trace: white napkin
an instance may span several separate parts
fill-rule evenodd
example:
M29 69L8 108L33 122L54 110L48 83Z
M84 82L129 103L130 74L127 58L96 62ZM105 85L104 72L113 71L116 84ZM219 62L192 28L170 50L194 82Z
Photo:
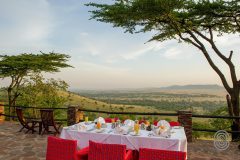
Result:
M165 120L160 120L157 124L157 126L158 128L154 130L154 134L156 135L163 136L168 136L170 129L170 124Z
M98 118L93 121L96 122L100 122L101 124L105 123L105 119L101 117Z
M127 126L123 126L121 127L117 127L114 129L114 133L119 134L128 134L130 132L130 128Z
M160 120L157 124L158 127L163 126L164 126L164 129L165 127L168 131L170 129L170 125L169 122L168 122L165 120Z
M135 122L132 120L128 119L124 121L124 125L130 127L134 127Z

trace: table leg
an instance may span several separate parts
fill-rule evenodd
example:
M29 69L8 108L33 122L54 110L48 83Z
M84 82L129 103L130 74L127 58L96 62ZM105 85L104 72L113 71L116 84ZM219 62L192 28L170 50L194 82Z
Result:
M42 122L39 122L39 135L41 135L42 129Z

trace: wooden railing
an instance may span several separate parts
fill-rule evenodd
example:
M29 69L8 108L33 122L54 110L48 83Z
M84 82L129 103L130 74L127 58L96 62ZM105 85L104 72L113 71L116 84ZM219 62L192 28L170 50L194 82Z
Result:
M192 131L209 132L217 132L218 130L211 129L207 128L195 128L192 124L192 118L206 118L210 119L212 118L231 119L240 119L240 117L232 116L202 115L192 114L192 112L190 111L179 111L175 113L160 113L140 112L112 112L108 111L94 110L81 108L77 106L68 106L70 107L52 108L54 110L65 110L67 113L67 119L56 119L59 121L66 121L68 125L72 125L76 123L76 119L77 112L86 112L99 113L121 115L141 115L160 116L170 116L177 117L179 122L180 122L185 129L186 135L189 142L193 141L192 140ZM19 106L15 106L13 107L18 107L32 109L40 110L41 109L48 109L50 108L34 107ZM240 134L240 131L227 130L227 132L234 134ZM12 116L5 114L0 113L0 117L2 116L11 117L15 117L16 119L16 116ZM33 119L33 117L26 117L26 119L29 118ZM8 107L8 104L3 106Z

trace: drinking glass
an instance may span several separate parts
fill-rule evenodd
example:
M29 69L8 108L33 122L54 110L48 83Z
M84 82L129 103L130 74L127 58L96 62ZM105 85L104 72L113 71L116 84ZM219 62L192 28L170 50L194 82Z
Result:
M85 117L85 122L88 122L88 116Z
M140 129L139 125L139 121L137 120L135 120L134 129L135 134L138 134L139 132L139 127Z

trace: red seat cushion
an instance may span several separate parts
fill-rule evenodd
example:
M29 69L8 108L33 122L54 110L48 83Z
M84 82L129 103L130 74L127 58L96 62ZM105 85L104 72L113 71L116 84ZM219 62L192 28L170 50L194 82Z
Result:
M169 123L171 127L178 126L180 126L180 123L175 121L170 121Z
M159 150L155 149L141 148L140 147L139 154L139 160L186 160L186 152L174 151Z
M68 140L62 139L55 137L49 136L48 139L47 147L46 160L74 160L75 155L77 150L77 141L73 140Z
M98 143L91 141L89 141L89 151L88 160L124 160L126 156L126 145L114 144L104 144Z
M112 123L112 119L114 118L105 118L105 122L108 123ZM119 118L115 117L114 119L115 123Z
M77 151L76 156L76 160L88 160L89 147L87 147L82 149L81 149Z
M140 119L139 124L145 123L147 121L143 120L141 120Z
M157 125L158 121L156 120L155 119L153 123L156 127Z

